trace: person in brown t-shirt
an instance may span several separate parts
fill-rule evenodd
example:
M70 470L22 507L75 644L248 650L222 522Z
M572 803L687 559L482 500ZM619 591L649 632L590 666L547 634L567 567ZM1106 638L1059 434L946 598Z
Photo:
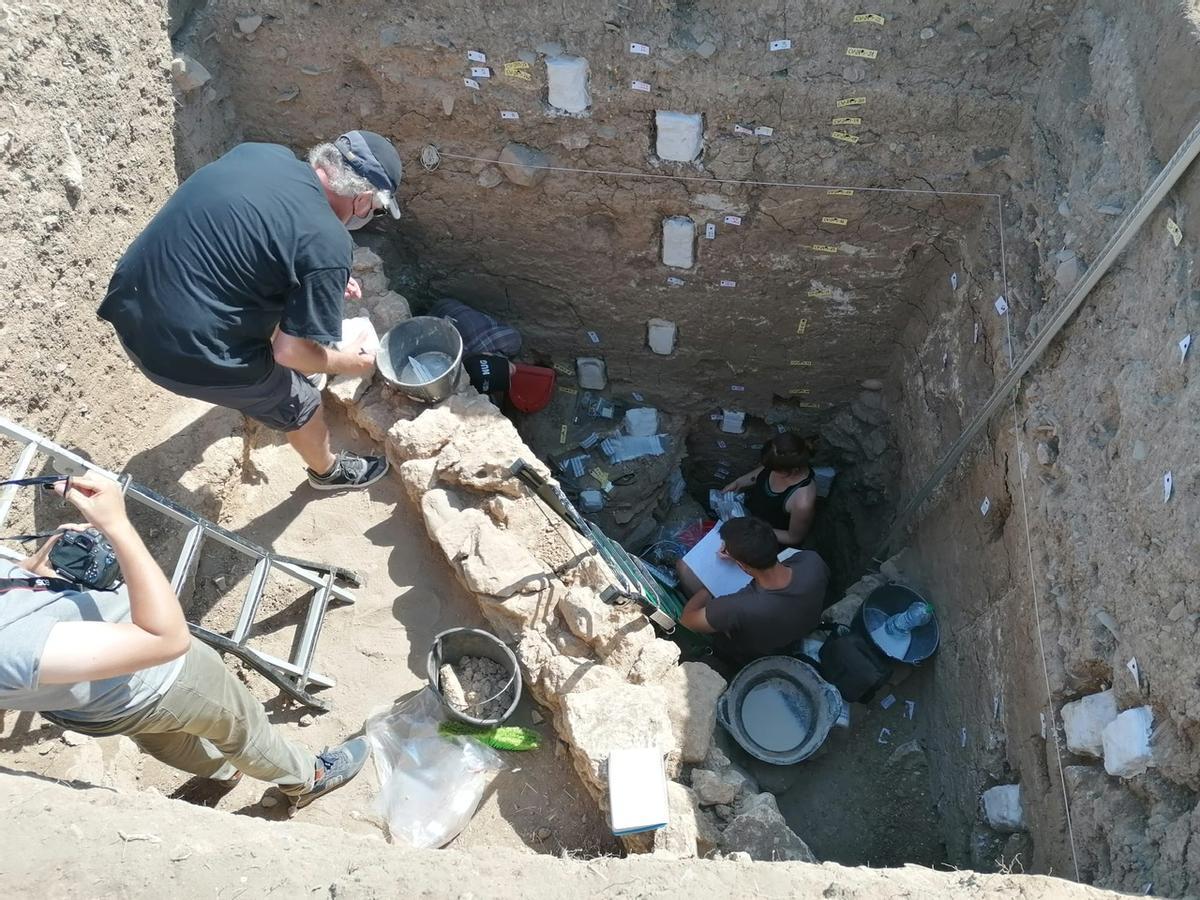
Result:
M819 622L829 577L828 567L817 553L807 550L796 551L783 561L778 560L779 544L773 528L761 519L746 517L729 520L721 526L721 555L735 564L753 579L748 586L732 594L716 598L704 588L689 599L680 618L680 625L694 632L714 635L714 647L716 654L729 663L740 666L758 658L785 651L813 630Z

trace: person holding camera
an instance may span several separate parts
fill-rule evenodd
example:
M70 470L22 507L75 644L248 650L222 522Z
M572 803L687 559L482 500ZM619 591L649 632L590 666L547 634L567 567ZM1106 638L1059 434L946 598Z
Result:
M63 535L57 534L19 564L0 557L0 709L38 712L59 726L95 736L126 734L145 752L172 767L212 780L216 789L231 789L244 773L278 786L299 808L343 785L359 773L369 754L369 745L361 736L317 755L289 741L267 719L263 705L230 673L215 650L192 638L175 592L126 515L122 486L111 479L90 475L58 481L53 488L84 515L96 536L83 547L111 548L125 583L118 591L91 587L61 576L81 577L85 567L65 566L54 548ZM65 525L60 531L85 531L88 525Z

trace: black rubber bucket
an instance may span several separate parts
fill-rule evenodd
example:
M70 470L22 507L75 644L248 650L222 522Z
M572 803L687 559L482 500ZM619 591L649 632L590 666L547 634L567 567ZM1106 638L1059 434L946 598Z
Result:
M427 659L427 673L429 684L451 718L468 724L480 726L493 726L501 724L511 716L520 701L522 686L519 664L514 654L499 638L481 629L461 627L443 631L434 638ZM457 664L463 656L487 658L501 665L509 674L509 681L497 697L512 689L511 701L503 714L495 718L478 718L454 707L448 703L441 691L439 670L443 664Z
M873 645L890 658L898 658L891 655L872 638L866 622L867 611L876 611L885 618L904 612L915 602L928 602L925 598L909 588L895 584L887 584L877 588L870 593L855 615L851 627L870 638ZM910 664L917 664L927 659L935 653L940 642L940 629L935 610L933 618L927 623L911 631L912 638L908 650L900 661Z

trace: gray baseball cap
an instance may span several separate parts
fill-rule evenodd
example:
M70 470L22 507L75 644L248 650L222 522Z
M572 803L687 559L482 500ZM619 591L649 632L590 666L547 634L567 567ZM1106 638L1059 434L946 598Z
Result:
M356 130L341 135L333 143L352 169L369 182L378 191L387 195L384 207L396 220L402 216L395 196L402 178L403 166L399 155L392 143L377 133L363 130Z

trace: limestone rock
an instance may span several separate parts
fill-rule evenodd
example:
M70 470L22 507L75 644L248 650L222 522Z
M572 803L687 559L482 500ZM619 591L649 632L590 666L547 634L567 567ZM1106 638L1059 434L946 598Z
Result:
M698 807L695 796L691 790L679 783L672 781L667 784L669 813L669 825L653 833L653 854L677 859L694 858L698 855L698 842L704 815Z
M386 433L386 447L389 459L396 463L412 459L433 457L446 445L461 423L447 403L426 410L414 419L397 421Z
M581 775L598 790L606 791L606 767L608 758L614 750L634 748L655 747L668 754L668 775L677 767L677 756L671 753L676 742L667 713L669 701L666 691L659 687L627 684L617 676L618 680L589 690L572 690L562 698L562 726L565 737L572 746L572 752Z
M1073 254L1058 263L1055 274L1055 279L1059 287L1068 291L1079 279L1081 268L1079 259Z
M509 643L520 641L525 634L531 631L546 631L553 619L554 602L548 598L551 593L550 589L533 593L516 593L505 599L481 595L476 598L481 612L500 638Z
M612 667L627 677L638 660L644 648L657 640L653 625L643 616L639 614L637 618L622 626L613 638L595 647L605 664Z
M505 146L497 160L504 175L511 182L525 187L535 186L545 178L546 172L545 166L549 165L549 159L540 151L523 144L512 142Z
M389 289L381 257L369 248L365 247L356 247L353 253L352 262L352 275L359 281L364 298L384 293Z
M397 469L402 483L408 496L413 503L420 504L422 496L437 485L436 471L437 459L417 459L403 462Z
M574 56L554 56L546 60L547 86L547 99L551 106L569 113L583 113L589 106L591 101L588 85L589 66L586 58Z
M524 544L511 535L499 529L480 510L472 510L478 517L480 524L468 538L460 551L461 559L460 567L466 587L476 593L505 599L517 593L534 593L546 586L549 575L542 563L530 554Z
M722 850L728 853L745 852L754 860L773 861L797 861L813 863L818 862L803 840L790 829L780 812L774 794L761 793L748 797L737 805L734 817L722 832L720 844Z
M995 830L1004 833L1020 832L1025 828L1020 795L1020 786L1016 784L994 786L984 792L981 799L985 818L989 826Z
M1105 727L1102 736L1104 756L1104 766L1109 775L1127 778L1142 774L1155 764L1150 742L1153 710L1149 705L1123 711Z
M493 527L481 511L465 506L453 495L442 488L428 491L421 500L421 508L427 532L432 540L441 548L448 561L455 562L472 542L475 534L484 526Z
M171 66L172 77L176 87L183 93L189 93L201 87L211 80L211 73L200 63L185 53L179 53L173 60Z
M726 687L726 680L708 666L698 662L686 662L670 671L662 683L668 698L667 709L678 740L683 762L701 762L708 752L716 722L716 702Z
M744 774L735 768L730 767L717 771L698 768L693 770L691 777L691 783L700 804L706 806L719 805L732 805L746 792L751 782Z
M252 34L263 24L263 16L255 14L251 14L237 17L235 22L240 33L246 35Z
M1100 758L1104 755L1103 736L1104 729L1119 715L1114 691L1110 689L1105 691L1083 697L1076 701L1064 704L1061 711L1067 748L1072 752Z
M614 640L623 627L644 617L633 607L605 603L598 592L586 587L579 586L572 588L561 596L558 602L559 611L568 627L576 636L593 646L601 646Z
M680 647L672 641L656 639L642 647L637 659L631 668L628 677L630 681L636 684L658 684L678 662L680 657Z
M481 171L477 178L477 182L480 186L488 189L496 187L503 181L503 177L498 169L492 166L488 166Z
M483 433L477 436L469 430L459 430L438 459L438 473L441 480L480 492L501 494L515 499L524 496L523 484L510 472L513 462L520 457L527 460L533 455L512 427L493 427L486 432L487 440L483 440Z
M367 315L380 337L397 324L412 317L410 305L404 296L394 291L389 290L377 295L368 297L364 294L363 305L366 309Z
M344 407L358 404L366 393L372 382L371 376L363 376L355 377L343 375L332 376L326 386L325 393L338 403Z

